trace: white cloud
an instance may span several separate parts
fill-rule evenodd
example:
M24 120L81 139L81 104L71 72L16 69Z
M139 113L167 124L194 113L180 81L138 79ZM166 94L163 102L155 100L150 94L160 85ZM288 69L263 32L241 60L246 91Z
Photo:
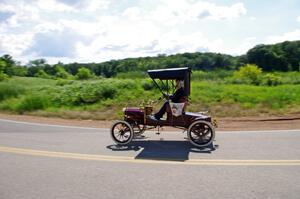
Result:
M12 28L19 27L22 25L23 25L34 22L39 20L39 9L31 5L27 4L23 2L19 2L19 3L15 5L13 4L3 4L3 5L5 9L3 10L6 10L12 13L12 16L3 23L1 25L8 29ZM1 4L0 7L2 6Z
M100 10L106 9L111 5L112 1L110 0L84 0L86 1L82 1L77 8L77 9L82 10L89 11L87 12L92 12Z
M72 7L67 5L54 0L39 0L38 2L37 0L36 6L41 10L51 12L71 12L76 10Z
M232 19L237 18L241 16L246 14L247 12L246 8L245 8L243 3L237 3L230 6L218 6L212 3L201 2L197 2L193 7L192 6L194 13L198 14L196 16L201 19L203 15L203 13L207 13L208 14L203 16L205 17L209 17L213 19L219 20L226 19ZM197 11L198 9L198 13Z
M110 0L40 0L31 2L20 1L16 4L12 3L0 3L0 11L11 12L15 14L0 25L0 52L8 53L23 60L41 57L48 59L51 64L59 60L63 60L69 62L82 61L86 62L125 58L127 57L152 56L163 53L168 54L201 51L226 52L243 51L248 45L247 40L241 49L225 48L223 38L209 38L209 35L204 33L204 29L198 28L192 30L186 29L186 24L193 23L209 19L209 23L235 19L247 13L243 3L237 3L225 6L219 6L218 4L206 1L186 0L177 0L175 4L173 0L163 0L154 7L145 8L135 5L128 7L120 8Z
M198 32L183 36L177 31L172 31L161 36L157 46L156 45L157 50L161 53L173 54L176 53L192 52L201 51L219 51L222 44L222 40L221 39L217 39L213 41L211 41L204 36L201 32Z
M25 54L27 54L31 55L31 54L35 55L39 57L55 57L59 58L64 57L74 58L76 54L75 51L75 46L76 42L85 39L76 33L76 32L65 29L61 30L53 30L46 32L41 32L34 35L33 41L31 45L26 49Z
M154 19L157 21L162 21L166 25L175 25L178 23L185 22L189 20L199 20L207 18L217 20L228 20L232 19L237 18L248 13L243 3L237 3L230 6L218 6L213 3L202 1L194 2L183 0L177 0L175 4L173 0L163 0L161 5L156 8L151 14L150 18Z
M172 54L188 52L207 51L220 52L223 48L221 39L211 40L207 39L201 32L198 32L183 36L177 31L173 31L162 33L157 28L150 24L141 24L135 29L128 25L113 27L106 35L102 35L97 38L89 45L85 45L80 42L76 44L77 54L81 60L85 61L88 60L99 61L112 59L116 57L119 59L129 57L152 56L159 54ZM120 29L121 33L118 33Z
M0 11L3 12L13 12L15 10L13 5L6 4L2 2L0 2Z
M98 62L100 59L105 60L117 58L124 58L127 56L139 55L140 56L145 55L152 49L148 49L160 36L159 29L150 22L144 21L137 21L134 23L123 21L119 18L115 18L115 22L108 26L106 28L104 33L96 35L92 41L88 44L84 44L81 42L76 43L76 47L79 57L89 58L94 60L96 58ZM116 55L115 57L112 55Z
M273 44L275 43L287 41L300 40L300 29L297 29L291 32L288 32L281 35L268 36L265 43L269 44Z
M86 22L75 20L69 20L61 19L63 20L59 20L57 24L59 24L60 27L66 28L75 32L83 36L90 37L92 37L99 34L103 34L104 33L106 28L105 25L100 22Z
M132 7L128 8L124 11L122 15L125 17L126 17L131 20L136 20L140 19L141 12L139 8L137 7Z
M300 22L300 16L298 16L297 19L298 22Z
M257 38L255 37L248 37L246 38L240 42L238 46L227 48L229 47L223 46L222 49L218 52L234 55L240 55L244 54L250 49L254 47L257 43Z
M0 49L7 54L9 54L16 57L21 56L24 51L30 46L33 38L33 35L31 34L23 34L25 33L19 34L1 34L0 32Z

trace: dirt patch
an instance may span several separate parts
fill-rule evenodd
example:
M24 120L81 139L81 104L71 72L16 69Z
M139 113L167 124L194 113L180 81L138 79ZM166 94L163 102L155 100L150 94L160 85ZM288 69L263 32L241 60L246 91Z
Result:
M300 113L296 113L288 115L279 117L278 116L270 117L253 117L231 118L218 118L218 126L217 131L229 131L266 130L285 130L300 129ZM90 120L70 119L66 119L51 117L47 117L24 115L15 115L0 113L0 118L5 119L19 121L46 124L64 125L71 126L87 127L104 128L110 128L113 121ZM164 130L175 130L169 127L165 127Z

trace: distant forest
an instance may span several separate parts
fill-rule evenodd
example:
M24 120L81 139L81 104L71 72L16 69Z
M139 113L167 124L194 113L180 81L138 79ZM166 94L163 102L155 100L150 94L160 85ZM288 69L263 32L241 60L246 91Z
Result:
M98 76L108 77L112 77L118 74L133 71L145 71L151 69L157 69L181 67L190 67L194 70L202 70L206 71L219 70L236 70L241 66L248 64L255 64L265 71L300 71L300 41L287 41L272 45L258 45L248 51L245 55L239 56L233 56L224 54L207 52L203 53L199 52L170 55L161 54L154 57L129 58L120 60L113 60L100 63L72 63L68 64L58 63L53 65L47 64L46 59L39 59L30 61L27 65L22 66L9 55L3 55L0 59L0 73L10 76L36 76L38 74L54 76L59 72L65 72L75 76L80 68L88 68L93 73Z

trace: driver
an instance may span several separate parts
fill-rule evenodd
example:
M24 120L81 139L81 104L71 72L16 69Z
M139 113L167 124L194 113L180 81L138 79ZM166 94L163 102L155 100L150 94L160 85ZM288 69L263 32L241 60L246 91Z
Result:
M186 96L184 89L184 82L181 80L177 79L176 82L176 90L174 94L170 96L164 95L165 97L169 99L174 103L179 103L181 98L185 96ZM167 100L166 100L161 108L158 112L154 114L155 119L159 120L164 114L166 111L167 106L169 105L169 101Z

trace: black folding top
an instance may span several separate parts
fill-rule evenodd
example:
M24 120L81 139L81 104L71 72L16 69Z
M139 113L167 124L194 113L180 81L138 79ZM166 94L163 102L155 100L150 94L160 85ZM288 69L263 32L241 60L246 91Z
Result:
M158 79L165 80L178 79L185 80L189 75L191 71L191 69L187 67L183 67L185 68L172 68L166 69L152 70L148 70L148 72L149 76L153 79Z

